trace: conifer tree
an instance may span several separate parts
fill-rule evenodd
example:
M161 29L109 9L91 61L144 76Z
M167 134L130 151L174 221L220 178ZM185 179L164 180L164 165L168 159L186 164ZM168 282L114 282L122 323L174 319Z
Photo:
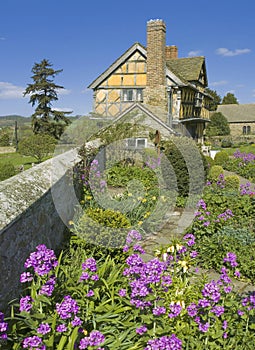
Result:
M31 96L29 102L34 106L36 105L35 111L32 116L32 126L35 134L47 134L51 135L57 139L59 139L63 133L66 125L70 124L70 119L66 115L72 112L63 112L52 109L52 103L58 100L58 96L57 91L63 87L54 83L54 77L64 70L54 70L51 63L48 60L44 59L39 63L35 63L32 69L33 76L31 77L34 83L28 84L23 96L27 95Z

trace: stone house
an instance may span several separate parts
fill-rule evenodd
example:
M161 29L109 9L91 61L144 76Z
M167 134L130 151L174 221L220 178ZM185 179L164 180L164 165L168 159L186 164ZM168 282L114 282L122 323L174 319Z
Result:
M199 142L203 142L203 133L206 123L209 119L209 104L211 97L204 91L208 84L205 57L195 57L179 58L177 46L166 46L166 26L163 20L149 20L147 24L147 48L139 43L135 43L125 52L109 67L92 82L88 87L93 89L93 112L107 118L117 119L124 114L134 104L143 106L164 123L171 130L192 137Z
M227 105L219 105L216 112L220 112L225 116L228 121L230 129L231 136L236 137L251 135L255 135L255 104L231 104Z

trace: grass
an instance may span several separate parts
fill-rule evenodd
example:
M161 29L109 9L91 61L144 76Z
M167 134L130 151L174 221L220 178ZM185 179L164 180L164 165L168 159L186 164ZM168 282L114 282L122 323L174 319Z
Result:
M22 165L24 165L24 170L26 170L32 167L32 163L36 163L37 162L35 158L33 157L28 156L24 156L16 152L11 152L13 153L4 153L0 154L0 165L7 163L12 163L17 170Z
M247 145L240 145L239 147L235 146L237 147L225 148L221 148L220 150L222 151L226 151L229 155L233 155L233 153L237 150L239 150L244 153L251 153L255 154L255 144L249 144Z

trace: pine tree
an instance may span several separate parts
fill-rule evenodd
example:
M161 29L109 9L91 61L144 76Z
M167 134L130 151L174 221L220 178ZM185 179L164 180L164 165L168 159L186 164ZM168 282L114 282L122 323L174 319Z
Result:
M47 134L51 135L57 139L59 139L63 133L65 128L70 122L69 118L65 115L72 112L63 112L52 109L52 103L58 100L58 96L57 91L63 87L54 83L54 77L64 70L54 70L51 63L48 60L44 59L39 63L35 63L32 69L33 76L31 77L34 82L28 85L23 95L29 95L30 97L29 103L33 106L37 105L32 116L32 126L35 134Z

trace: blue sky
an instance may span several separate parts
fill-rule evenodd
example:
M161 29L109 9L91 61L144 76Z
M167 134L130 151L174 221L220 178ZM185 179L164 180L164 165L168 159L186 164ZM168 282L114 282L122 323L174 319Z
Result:
M43 58L47 59L53 64L53 68L64 70L55 79L55 83L64 86L64 90L59 95L59 99L52 107L72 110L74 115L87 115L92 109L92 92L86 87L136 41L146 46L146 22L151 19L164 19L167 28L166 45L178 45L179 57L187 57L191 55L205 56L209 84L210 88L217 91L222 97L228 92L234 93L240 103L255 103L255 23L254 19L255 1L247 0L235 2L227 0L202 1L140 0L117 1L55 0L8 0L0 2L0 115L15 114L30 116L34 110L22 93L28 84L32 83L31 70L35 62L39 63Z

